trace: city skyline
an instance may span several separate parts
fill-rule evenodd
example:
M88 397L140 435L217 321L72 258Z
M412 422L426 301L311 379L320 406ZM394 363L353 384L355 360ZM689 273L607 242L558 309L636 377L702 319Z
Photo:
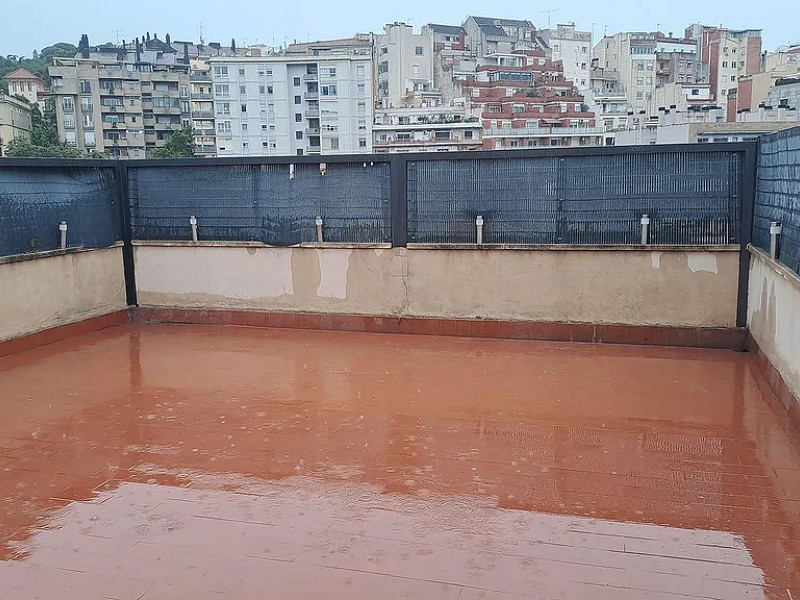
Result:
M201 33L205 41L227 43L232 36L240 46L255 44L280 46L291 42L346 37L358 32L380 31L384 24L397 21L407 22L417 28L429 22L459 25L468 14L528 19L540 30L564 22L575 22L579 29L593 32L595 42L605 33L613 34L619 31L661 31L682 37L685 27L694 22L737 28L763 28L764 51L800 40L800 33L792 20L783 18L779 10L751 16L744 11L745 3L736 3L725 11L682 0L674 1L669 14L656 19L640 16L639 5L629 1L617 3L612 10L581 0L568 8L532 7L524 2L510 1L500 10L481 2L443 3L432 4L411 0L400 6L376 6L345 2L337 5L346 9L332 15L320 1L312 0L300 23L291 6L267 6L249 1L224 14L218 5L202 0L192 3L189 8L144 0L138 5L141 10L118 16L107 10L99 11L87 2L67 5L49 0L43 0L37 6L45 18L32 19L29 6L20 0L10 0L4 15L7 24L0 53L27 56L53 43L64 41L76 44L81 34L87 33L93 43L115 42L140 36L148 31L162 35L170 33L174 40L198 41ZM735 13L740 4L742 17L727 22L721 17Z

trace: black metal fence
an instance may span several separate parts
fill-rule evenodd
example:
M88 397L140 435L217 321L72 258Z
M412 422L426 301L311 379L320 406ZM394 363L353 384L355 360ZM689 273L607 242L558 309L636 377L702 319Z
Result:
M753 230L753 243L767 251L770 247L770 226L773 221L781 224L781 232L779 240L779 260L800 274L800 126L762 137L760 142Z
M13 167L12 163L0 161L0 256L59 249L61 236L59 225L64 221L67 225L67 246L94 248L110 246L121 237L118 205L118 189L115 166L103 160L102 166L82 161L74 166L64 163L60 165Z
M504 151L320 157L257 157L128 161L0 159L0 255L58 248L58 223L69 223L68 246L101 247L119 240L191 240L190 217L195 217L200 241L256 241L278 246L317 241L315 218L322 217L324 242L406 245L410 243L457 244L476 243L476 217L482 216L484 244L522 244L633 245L641 243L641 217L647 213L650 219L648 243L671 245L723 245L749 242L749 225L755 144L708 144L698 145Z

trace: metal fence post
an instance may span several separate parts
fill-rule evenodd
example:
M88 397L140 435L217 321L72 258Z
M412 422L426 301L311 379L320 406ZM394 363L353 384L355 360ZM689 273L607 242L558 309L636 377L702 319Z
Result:
M752 235L757 175L757 165L759 146L757 141L748 145L742 154L740 184L740 191L739 195L741 204L740 222L740 252L737 303L736 327L747 327L748 292L750 256L748 247L752 239Z
M118 160L116 166L118 215L123 246L122 250L123 266L127 306L137 306L138 302L136 286L134 253L132 244L131 201L129 190L128 169L125 160Z
M782 230L782 226L780 222L774 221L770 225L770 257L775 260L779 259L780 249L780 237Z
M391 233L391 242L393 247L406 247L408 237L407 222L408 218L407 193L408 162L406 157L402 155L393 155L390 160L390 177Z

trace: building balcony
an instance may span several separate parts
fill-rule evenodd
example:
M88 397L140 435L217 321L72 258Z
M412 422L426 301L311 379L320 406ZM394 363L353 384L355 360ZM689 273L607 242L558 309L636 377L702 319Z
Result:
M191 111L191 117L195 119L213 119L214 115L213 111L206 111L201 110L197 111Z
M319 118L320 114L320 113L319 109L309 108L304 111L304 114L306 118Z
M182 114L181 108L173 106L166 107L160 106L152 106L153 113L164 115L164 114L171 115L178 115Z
M213 100L213 94L209 93L205 93L193 92L189 95L192 100Z
M305 91L303 94L304 99L307 100L314 100L319 99L320 96L318 91Z
M190 73L189 80L192 82L211 82L212 78L209 72L199 71L191 71Z
M307 127L305 130L305 134L308 135L320 135L320 127Z
M100 107L101 113L120 113L125 112L125 108L123 104L111 105L101 104Z
M195 146L194 153L200 155L211 155L216 154L217 150L216 145L200 145Z
M319 76L318 73L307 73L303 75L303 81L306 82L311 82L318 81Z
M193 128L193 135L196 137L204 136L205 137L210 137L215 136L216 132L215 128Z
M543 128L539 127L537 128L489 128L484 130L483 137L523 137L546 136L575 136L598 135L604 133L603 127L559 127Z
M126 129L126 125L123 121L115 122L111 122L101 121L103 130L115 130L122 129L122 130Z
M157 131L171 131L181 127L179 123L162 123L156 122L154 125L154 129Z

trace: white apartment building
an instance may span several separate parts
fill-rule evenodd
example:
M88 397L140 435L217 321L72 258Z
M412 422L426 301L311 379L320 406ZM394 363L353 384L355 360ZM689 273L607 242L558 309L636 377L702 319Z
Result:
M434 66L433 37L427 34L415 34L412 26L401 23L394 23L384 26L384 33L375 36L374 50L377 73L377 99L385 107L418 106L431 103L437 103L435 99L426 98L434 93Z
M540 30L538 33L545 42L549 45L552 59L562 61L564 77L574 83L579 91L583 91L589 89L591 85L590 78L592 42L591 32L577 31L573 22L569 24L558 24L555 28Z
M657 83L657 74L658 68L657 53L685 53L689 55L696 55L696 45L694 41L671 37L659 32L621 32L611 36L606 36L593 48L598 61L598 68L618 73L619 91L626 95L633 111L638 114L643 111L649 115L654 115L657 108L654 96Z
M216 57L209 59L213 88L217 155L290 155L368 153L372 151L373 93L372 61L369 54L340 54Z

